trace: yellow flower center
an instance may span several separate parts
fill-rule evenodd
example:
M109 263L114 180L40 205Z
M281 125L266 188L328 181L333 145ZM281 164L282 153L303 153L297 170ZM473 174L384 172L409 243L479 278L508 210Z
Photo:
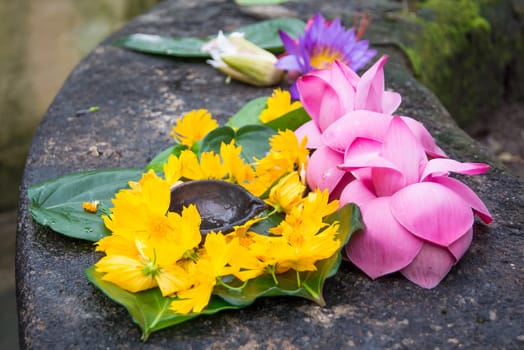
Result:
M315 47L312 54L310 58L310 65L315 68L320 69L327 69L331 67L332 63L336 60L343 60L343 54L339 51L332 51L332 48L328 47Z
M166 237L167 233L170 231L170 227L166 216L155 216L150 219L150 221L148 227L149 233L151 238L160 239Z

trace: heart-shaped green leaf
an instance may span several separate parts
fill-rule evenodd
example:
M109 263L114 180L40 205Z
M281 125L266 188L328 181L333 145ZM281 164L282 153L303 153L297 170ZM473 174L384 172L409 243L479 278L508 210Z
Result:
M213 314L226 309L238 309L249 305L254 302L257 298L265 296L300 296L325 306L322 291L325 279L334 275L338 269L341 261L341 251L353 233L363 228L358 207L353 204L347 204L325 220L328 224L338 220L340 226L338 236L341 242L341 247L337 253L330 258L317 262L317 271L305 272L298 274L291 270L283 274L277 274L278 284L276 284L271 276L266 275L260 276L250 281L239 291L233 291L221 285L216 285L213 294L209 303L202 312L185 315L176 314L169 309L172 298L162 296L158 288L136 293L126 291L112 283L102 280L103 274L96 272L94 265L86 270L86 275L92 283L111 299L125 307L142 330L142 339L146 340L151 333L183 322L201 315Z
M146 167L146 171L152 169L159 172L163 172L163 166L168 160L171 155L179 156L182 151L187 148L186 146L181 144L177 144L166 149L154 157Z
M234 128L239 128L243 126L250 125L262 125L262 123L259 119L260 115L267 105L267 101L268 97L260 97L250 101L243 106L240 110L229 119L228 125Z
M242 306L231 305L217 296L212 296L209 303L202 312L185 315L176 314L168 308L173 298L167 297L163 297L159 289L155 288L146 291L135 293L129 292L119 287L114 284L103 280L103 274L96 271L94 265L86 270L87 279L111 299L125 307L131 315L135 323L138 324L142 331L142 340L146 340L151 333L183 322L194 318L201 315L210 315L226 309L238 309Z
M138 51L149 53L180 57L204 58L209 57L209 54L201 51L201 46L216 37L216 35L211 35L205 38L187 37L167 37L155 35L137 33L121 38L114 42L114 45L124 47ZM282 30L294 37L296 37L304 31L305 23L299 19L293 18L277 18L237 28L235 32L243 32L248 40L260 47L275 53L284 51L278 31Z
M232 128L228 126L224 126L214 129L205 136L201 143L199 153L213 151L218 155L220 151L220 145L223 143L228 144L234 139L236 146L242 146L241 156L246 163L252 163L254 158L260 159L266 155L270 148L269 143L269 138L275 134L276 132L272 129L262 125L247 125L240 128L236 131Z
M271 121L265 124L269 127L275 130L284 130L289 129L294 131L300 126L307 122L311 120L311 118L308 114L303 107L291 111L278 118Z
M136 169L115 169L109 170L91 171L67 175L36 184L28 189L28 196L31 202L29 209L34 219L42 225L47 226L57 232L70 237L92 241L96 241L109 234L100 217L100 213L87 213L82 206L83 202L99 200L101 206L110 207L112 198L118 190L127 187L129 181L137 181L142 174L142 170Z

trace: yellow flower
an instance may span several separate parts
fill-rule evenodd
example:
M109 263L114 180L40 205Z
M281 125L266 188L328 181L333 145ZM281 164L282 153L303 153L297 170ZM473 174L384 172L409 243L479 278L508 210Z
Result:
M149 289L158 286L164 296L170 295L179 290L190 287L187 282L189 278L185 270L176 265L162 265L157 261L154 248L149 255L146 252L148 247L141 241L136 239L134 248L129 252L121 252L121 254L109 254L98 261L95 265L97 271L104 273L102 279L115 284L122 288L131 292L136 292Z
M227 170L220 160L220 155L216 154L212 151L208 152L203 152L200 157L200 165L203 176L203 179L223 179L227 174Z
M255 175L254 179L250 182L243 185L244 187L257 196L262 196L268 189L274 185L276 181L284 175L298 168L302 183L305 183L302 174L305 170L309 153L306 147L306 138L299 143L293 131L289 130L285 130L278 133L270 138L270 150L266 156L256 162Z
M102 217L106 226L114 234L128 237L132 240L137 236L143 239L147 239L150 234L157 229L157 225L152 220L153 217L160 217L165 216L170 202L170 187L168 183L156 175L151 169L148 173L144 174L139 182L130 182L130 189L125 189L118 192L112 201L113 205L110 216L103 215ZM161 221L165 219L158 219Z
M134 292L158 286L164 296L172 294L180 290L185 290L191 286L191 280L185 269L178 264L182 261L193 255L201 240L200 227L201 219L195 204L183 209L181 214L168 211L170 203L170 187L168 183L157 176L154 172L150 171L142 176L140 182L130 182L130 189L121 190L116 194L110 216L104 216L104 221L107 227L112 231L112 235L104 238L97 243L97 250L108 254L96 264L96 270L105 273L103 279L116 284L122 288Z
M204 258L200 258L196 263L190 263L186 266L188 275L191 276L191 286L176 293L176 299L171 302L169 309L176 313L181 314L197 313L202 311L208 304L216 282L216 277L210 272L212 269L210 261Z
M83 209L87 212L92 213L96 213L98 209L99 201L90 201L88 202L83 202L82 205Z
M269 155L273 160L274 162L278 162L280 166L284 167L289 171L293 170L296 165L299 171L306 167L307 162L309 155L309 151L306 146L307 140L305 137L299 142L294 132L288 129L280 132L270 138L270 143L271 149Z
M109 255L100 259L96 264L96 271L105 273L102 279L111 282L128 291L132 292L136 292L149 289L158 286L156 281L151 273L147 274L144 273L144 263L139 260L127 256L117 255Z
M240 156L242 150L242 146L235 146L234 141L228 144L222 143L220 147L220 156L221 156L224 168L226 169L229 175L228 180L231 182L235 182L241 184L254 178L254 171L250 164L245 164L243 160Z
M204 109L194 110L187 113L177 121L176 125L172 129L171 135L181 143L191 148L194 143L202 139L210 131L218 127L218 123L214 120L209 112Z
M230 263L233 275L242 281L244 281L255 278L261 275L265 272L266 263L256 257L249 248L255 241L251 238L248 245L244 245L238 237L235 237L229 244L234 254L233 258L228 262ZM252 236L257 235L252 233Z
M300 101L291 102L291 97L290 93L286 90L282 90L278 88L273 91L272 96L269 97L267 101L267 106L265 110L263 110L259 117L260 121L263 123L267 123L284 115L302 106Z
M280 179L276 185L272 187L268 199L264 202L273 207L278 211L289 212L295 207L301 204L304 191L305 191L306 187L300 180L297 172L292 172Z

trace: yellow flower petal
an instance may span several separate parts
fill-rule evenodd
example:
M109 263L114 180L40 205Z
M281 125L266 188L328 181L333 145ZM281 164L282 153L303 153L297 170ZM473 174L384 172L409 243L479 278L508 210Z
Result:
M144 273L144 265L139 260L128 257L119 255L110 255L104 257L97 262L95 266L97 272L105 273L102 279L111 282L128 291L135 292L146 290L156 286L158 284L151 274Z
M194 143L202 139L210 131L218 127L218 123L214 120L209 112L203 108L198 110L193 110L187 113L177 121L176 125L172 129L171 136L175 137L181 143L191 148Z
M272 96L269 97L267 101L267 106L265 110L263 110L259 117L260 121L267 123L284 115L289 112L298 108L303 105L299 101L291 102L291 96L288 91L278 88L273 91Z

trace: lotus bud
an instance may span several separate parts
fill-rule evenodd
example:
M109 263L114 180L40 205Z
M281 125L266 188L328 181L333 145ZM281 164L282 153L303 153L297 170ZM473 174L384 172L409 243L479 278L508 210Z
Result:
M202 46L202 51L211 53L212 59L207 62L225 74L234 79L256 86L269 86L274 85L280 82L284 72L274 66L278 59L273 54L257 46L244 38L244 34L236 32L226 36L220 31L217 38Z

